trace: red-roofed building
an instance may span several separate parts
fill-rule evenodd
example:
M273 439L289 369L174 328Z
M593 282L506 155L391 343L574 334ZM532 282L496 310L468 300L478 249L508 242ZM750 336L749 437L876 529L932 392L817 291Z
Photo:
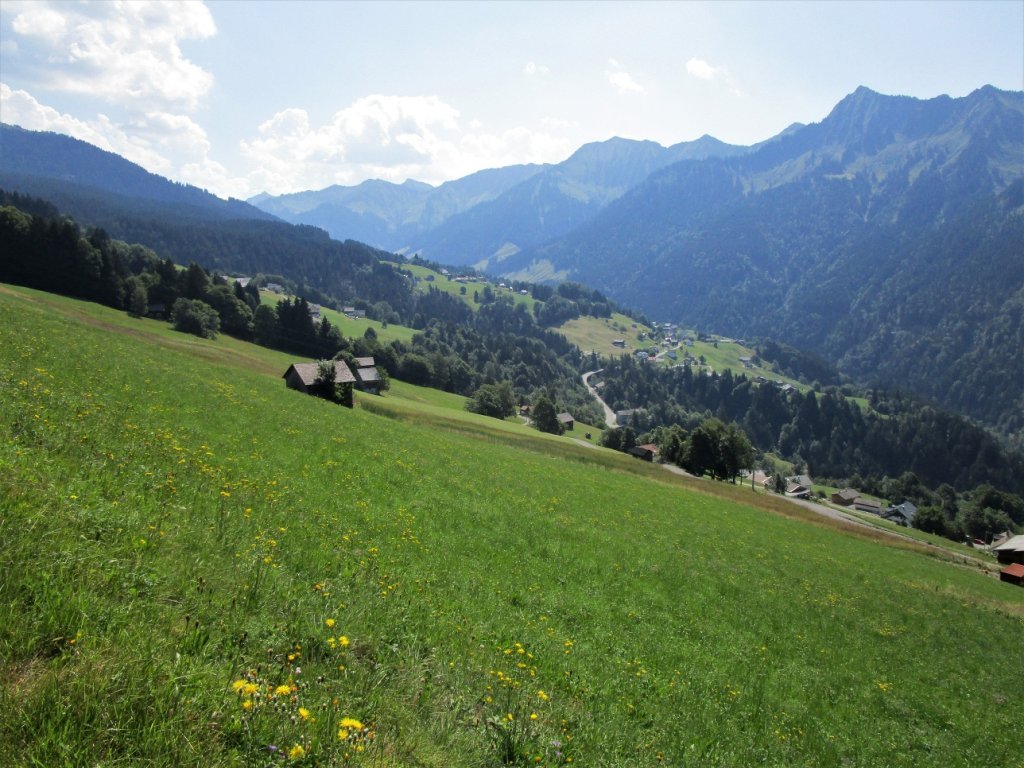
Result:
M1016 563L1005 568L1000 571L1000 580L1020 586L1024 586L1024 564Z

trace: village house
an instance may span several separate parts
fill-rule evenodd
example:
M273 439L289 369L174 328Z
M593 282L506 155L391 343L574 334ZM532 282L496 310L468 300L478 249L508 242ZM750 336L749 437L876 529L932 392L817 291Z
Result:
M857 510L881 516L882 510L882 502L877 500L864 497L859 497L853 502L852 506Z
M789 482L785 492L786 497L799 498L807 499L810 495L811 489L799 483Z
M917 509L915 505L908 501L902 503L891 507L881 516L885 519L903 526L908 527L912 525Z
M628 453L642 460L652 462L655 456L658 452L658 447L654 444L644 444L635 446L629 449Z
M997 546L993 547L993 552L996 556L999 563L1004 564L1024 564L1024 535L1017 535Z
M831 498L832 503L842 506L847 507L852 505L860 495L859 492L853 489L848 488L832 493Z
M787 478L787 483L785 495L794 498L809 498L812 490L813 481L811 477L807 475L795 475Z
M569 412L565 412L557 414L557 419L565 431L573 431L574 427L574 418Z

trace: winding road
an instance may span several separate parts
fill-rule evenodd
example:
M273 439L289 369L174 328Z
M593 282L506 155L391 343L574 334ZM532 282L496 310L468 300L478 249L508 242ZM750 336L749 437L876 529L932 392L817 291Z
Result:
M617 419L615 413L600 396L595 388L588 382L593 375L600 373L603 369L587 372L582 374L582 380L588 391L601 405L603 409L605 421L609 428L617 428Z

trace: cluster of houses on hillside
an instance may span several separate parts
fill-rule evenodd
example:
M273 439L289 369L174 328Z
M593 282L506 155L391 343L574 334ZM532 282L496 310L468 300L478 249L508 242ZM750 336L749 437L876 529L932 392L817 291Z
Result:
M905 501L900 504L883 507L883 502L862 495L854 489L847 488L833 493L830 500L838 506L849 507L876 515L882 518L906 527L911 526L918 508L911 502Z

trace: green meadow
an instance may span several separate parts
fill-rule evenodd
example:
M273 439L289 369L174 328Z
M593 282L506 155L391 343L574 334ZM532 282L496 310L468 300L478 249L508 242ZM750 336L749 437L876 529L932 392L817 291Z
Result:
M958 565L930 548L827 522L794 505L735 486L688 480L625 456L467 413L453 396L398 384L383 398L359 397L352 411L286 389L280 377L290 357L229 339L200 340L97 306L0 284L0 764L23 766L501 766L1021 766L1019 670L1024 669L1024 589L1000 583L985 569Z
M602 356L615 356L632 353L639 347L647 348L651 345L649 340L642 342L638 341L638 332L649 333L651 328L635 323L631 318L616 312L611 318L600 318L585 316L570 320L555 329L586 354L593 351ZM611 343L616 339L624 339L627 345L626 349L616 347Z
M503 288L482 278L470 283L462 283L424 266L407 263L388 262L393 266L411 274L417 279L413 289L419 293L425 293L432 288L442 291L464 302L474 310L480 305L473 301L474 292L482 292L485 286L489 286L496 296L510 296L514 304L523 304L531 313L537 302L531 295L522 295L507 288Z
M350 338L361 337L365 334L367 328L373 328L379 340L383 343L388 343L394 340L410 343L416 331L404 326L392 324L385 324L369 318L353 319L342 313L327 307L321 306L321 315L327 318L333 326L337 327L343 335ZM260 290L261 303L273 307L286 297L266 290Z

